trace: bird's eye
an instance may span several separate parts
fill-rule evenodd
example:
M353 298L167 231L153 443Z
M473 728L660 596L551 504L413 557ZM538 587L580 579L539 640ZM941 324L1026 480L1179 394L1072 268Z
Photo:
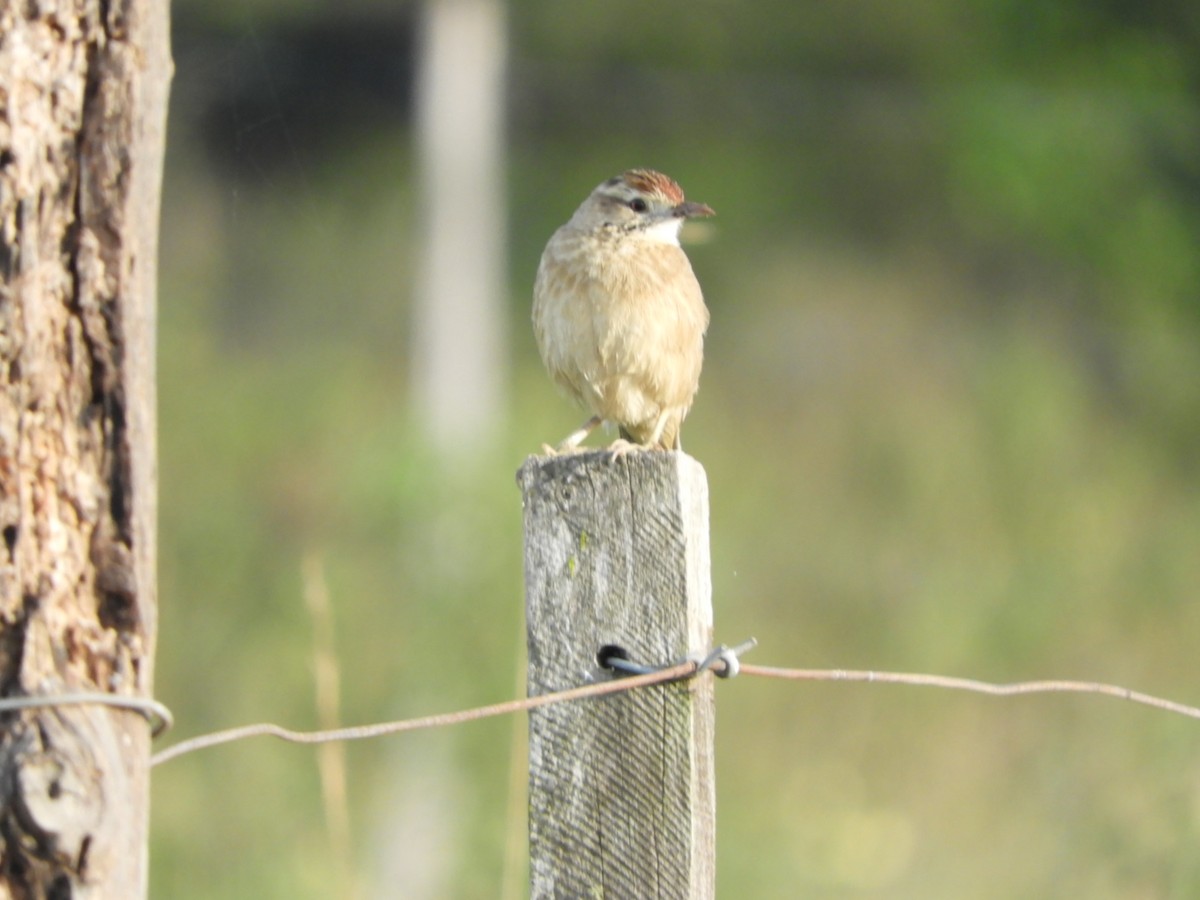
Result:
M634 198L628 202L629 208L635 212L640 213L645 212L648 207L646 201L641 198Z

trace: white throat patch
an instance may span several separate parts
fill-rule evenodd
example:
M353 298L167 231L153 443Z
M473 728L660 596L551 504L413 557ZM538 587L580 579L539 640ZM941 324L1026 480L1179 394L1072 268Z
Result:
M657 223L645 229L643 233L650 240L679 246L679 233L683 223L683 219L673 217Z

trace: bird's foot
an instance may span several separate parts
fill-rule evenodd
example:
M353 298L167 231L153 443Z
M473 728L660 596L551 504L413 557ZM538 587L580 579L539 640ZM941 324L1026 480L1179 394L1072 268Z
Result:
M593 416L578 429L570 434L556 447L543 443L542 450L546 455L553 456L584 452L586 448L582 447L582 443L595 428L602 424L601 416Z
M619 438L609 445L607 449L610 454L610 458L614 460L633 452L639 452L647 450L648 448L640 444L628 440L624 438Z
M559 456L585 452L586 448L567 440L555 446L545 443L541 444L541 450L544 455L551 456Z

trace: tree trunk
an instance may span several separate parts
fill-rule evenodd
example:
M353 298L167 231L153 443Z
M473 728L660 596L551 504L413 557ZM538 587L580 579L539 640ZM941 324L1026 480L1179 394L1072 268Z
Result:
M427 0L423 3L417 87L417 129L423 206L419 218L422 241L412 344L414 399L420 425L436 449L458 457L475 452L495 435L506 406L505 318L506 306L504 181L503 168L506 34L504 3L499 0Z
M155 630L155 423L154 358L157 227L170 62L166 0L0 0L0 534L0 694L50 696L81 690L150 697ZM146 895L149 728L139 714L94 703L5 713L0 721L0 898L139 897Z

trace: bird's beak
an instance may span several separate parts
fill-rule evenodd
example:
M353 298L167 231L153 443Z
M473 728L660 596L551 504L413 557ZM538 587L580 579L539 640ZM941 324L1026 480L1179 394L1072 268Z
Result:
M673 215L678 218L686 218L706 216L712 216L716 214L708 205L696 202L684 202L672 208Z

